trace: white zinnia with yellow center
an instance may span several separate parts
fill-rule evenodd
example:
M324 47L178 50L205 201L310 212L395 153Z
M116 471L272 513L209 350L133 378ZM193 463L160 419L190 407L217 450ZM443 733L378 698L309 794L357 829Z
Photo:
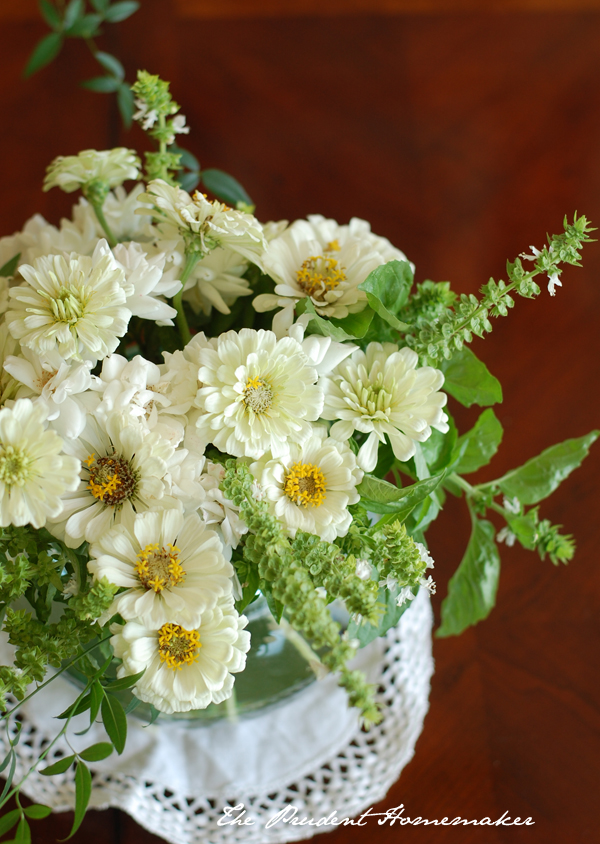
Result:
M36 528L42 528L48 518L58 516L62 509L61 495L76 488L79 480L79 462L76 458L61 454L64 442L53 430L46 430L44 423L47 413L43 406L34 404L28 399L19 399L11 408L0 409L0 526L32 524Z
M104 577L119 587L126 587L126 591L119 594L106 614L109 618L118 613L126 620L138 619L147 625L159 627L175 619L188 628L197 628L206 609L212 609L220 597L231 594L233 567L224 559L221 541L216 533L205 525L196 514L185 516L177 507L156 512L147 512L126 520L103 536L90 547L89 570L98 581Z
M285 526L290 536L294 537L298 529L314 534L326 541L332 541L337 537L346 535L352 519L347 506L358 502L359 498L356 488L364 474L357 466L355 455L346 444L325 436L324 430L319 426L303 446L292 445L286 455L278 459L272 459L272 454L267 454L259 461L251 465L251 471L270 505L273 512Z
M91 257L74 254L67 256L54 255L38 258L32 266L25 265L18 268L26 283L10 290L12 309L7 312L6 321L13 337L40 355L56 349L66 361L71 358L101 359L115 350L121 337L126 333L131 313L124 303L133 290L133 286L126 283L124 270L117 265L106 241L100 241Z
M59 187L64 191L69 193L93 182L102 182L109 188L117 187L127 180L139 178L140 161L135 151L119 147L103 151L85 150L74 156L59 156L49 165L44 182L45 192L53 187Z
M418 367L418 355L408 348L399 349L395 344L370 343L365 352L358 350L347 360L338 366L331 377L323 379L322 383L325 394L324 419L336 420L331 429L331 435L342 440L348 439L355 430L369 435L358 452L358 463L364 471L373 471L377 462L378 444L388 437L395 456L399 461L406 461L415 454L415 443L425 441L431 434L432 427L442 432L448 431L447 417L442 408L446 405L447 395L438 391L444 380L443 373L429 366Z
M203 614L201 623L196 628L188 628L175 622L169 622L159 627L147 625L139 621L129 621L123 627L114 624L110 630L115 634L111 640L115 655L123 661L117 672L119 678L145 671L133 690L137 697L165 713L179 712L205 708L211 703L220 703L231 696L234 682L233 674L243 670L250 645L250 633L244 629L248 620L236 612L232 596L219 598L215 606Z
M274 318L273 329L279 337L292 325L296 302L309 297L316 311L320 316L340 318L362 311L367 305L366 293L357 288L374 269L392 259L405 260L405 256L385 239L371 234L368 222L352 219L350 226L340 226L333 220L314 215L305 220L297 220L279 236L269 242L263 260L263 268L276 282L274 294L261 294L252 301L258 313L279 307L283 309Z
M200 364L199 379L203 386L199 389L195 402L202 412L196 422L200 435L223 451L232 455L259 458L269 449L275 457L285 453L288 442L304 442L311 434L310 422L319 418L323 404L323 394L317 383L317 371L311 366L299 342L289 336L278 341L272 331L243 329L239 332L227 332L196 352Z
M211 202L202 194L196 191L193 197L180 188L171 186L158 178L148 184L147 192L139 197L140 201L152 205L151 209L139 209L138 213L149 214L154 218L161 236L168 240L183 240L186 246L193 244L193 251L207 254L215 248L226 246L255 263L264 250L265 244L264 236L260 224L253 215L238 211L216 200Z

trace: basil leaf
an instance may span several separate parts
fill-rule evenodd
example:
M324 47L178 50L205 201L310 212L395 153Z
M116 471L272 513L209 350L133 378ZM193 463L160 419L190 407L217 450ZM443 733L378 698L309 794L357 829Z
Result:
M301 314L306 313L310 315L310 321L308 325L312 333L328 336L339 342L357 339L365 335L375 312L368 308L357 314L351 314L342 319L327 319L318 315L310 298L306 296L296 304L296 313Z
M362 621L359 625L352 619L347 628L349 637L358 639L361 648L383 635L392 627L396 625L403 614L411 604L411 600L407 600L399 607L396 602L400 588L391 589L381 588L378 595L379 602L385 607L377 625L373 625L367 621Z
M407 261L392 260L372 271L362 283L358 285L358 289L365 291L369 305L379 316L398 331L408 329L408 325L397 318L397 314L406 303L413 281L413 273Z
M239 182L232 176L218 169L208 169L201 172L201 179L206 188L219 199L234 206L240 201L249 205L253 205L251 198Z
M459 447L464 445L465 449L454 470L457 474L469 474L488 464L496 452L501 442L504 429L491 408L483 411L472 429L458 439L457 443Z
M502 389L500 383L489 371L483 362L479 360L469 348L465 346L460 351L456 352L450 360L442 360L438 366L445 376L443 389L466 407L476 404L480 406L487 406L502 402Z
M579 466L588 453L590 447L600 434L600 431L595 430L580 438L567 440L549 448L520 467L510 471L495 483L508 498L517 497L522 504L535 504L549 496L572 471Z
M388 482L372 475L365 475L357 490L361 497L361 502L370 512L386 514L397 514L400 521L408 515L413 508L433 492L440 483L444 476L444 472L417 482L407 487L399 488Z
M435 634L439 637L459 634L468 627L487 617L495 603L500 570L500 559L495 540L495 529L493 523L472 516L472 533L464 556L458 568L450 580L448 588L448 594L441 606L442 624Z

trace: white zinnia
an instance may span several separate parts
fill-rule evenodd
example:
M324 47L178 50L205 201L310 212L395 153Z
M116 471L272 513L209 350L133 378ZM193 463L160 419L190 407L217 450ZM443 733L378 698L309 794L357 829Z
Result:
M170 491L166 478L174 449L168 442L130 415L113 412L104 420L91 414L85 429L78 439L65 443L65 449L76 456L82 464L81 477L78 490L63 497L64 508L59 520L49 528L53 534L64 540L68 547L77 547L84 541L95 542L112 526L133 515L155 507ZM169 496L171 506L174 502Z
M357 503L360 497L356 489L364 474L357 466L355 455L346 444L331 438L325 438L323 428L315 428L313 434L303 446L291 445L287 454L279 459L273 459L269 453L250 467L274 513L286 528L290 536L294 537L298 529L314 534L326 541L332 541L337 537L346 535L352 519L347 506Z
M85 150L74 156L59 156L49 165L44 182L45 192L53 187L59 187L64 191L70 193L85 185L95 182L104 182L110 189L120 185L127 179L138 179L140 163L135 151L120 147L103 151L92 150Z
M220 313L229 314L231 305L241 296L246 296L252 293L248 280L242 277L248 268L248 261L230 248L219 248L213 250L196 264L185 285L183 299L189 303L196 313L200 311L210 315L213 305Z
M309 422L317 420L322 410L323 397L321 389L316 385L317 373L309 364L300 344L290 336L278 340L271 331L243 329L239 332L229 331L197 351L200 364L199 379L203 386L198 391L196 403L202 412L196 423L200 434L222 451L232 455L259 458L269 449L276 458L286 451L287 442L304 442L312 432Z
M231 208L215 200L211 202L202 194L196 191L193 198L185 191L178 187L169 185L161 179L150 181L145 194L140 195L140 200L152 206L151 210L141 211L154 217L159 232L163 238L176 240L181 239L186 243L193 242L197 251L207 254L213 249L221 246L228 247L253 262L257 261L264 250L265 242L260 224L254 216Z
M132 291L128 294L126 303L132 314L141 318L153 320L159 325L173 326L173 319L177 314L176 309L157 297L162 295L173 296L181 290L181 282L172 279L169 275L164 276L165 255L160 253L151 256L147 255L140 244L132 242L127 244L118 244L112 251L118 266L124 270L127 285L132 287Z
M6 321L13 336L39 354L57 349L64 359L77 358L100 359L115 350L121 337L126 333L131 313L125 305L126 299L133 291L133 286L126 283L124 271L116 263L106 241L100 240L91 258L73 253L65 257L56 255L38 258L32 266L20 266L20 272L26 283L10 290L13 310L7 312Z
M61 497L66 491L76 489L79 479L79 461L73 457L61 454L64 441L54 432L45 428L46 409L40 405L35 406L29 399L20 399L10 408L0 409L0 526L5 527L11 524L19 526L30 523L36 528L42 528L48 518L58 516L62 509Z
M125 620L137 619L151 627L159 627L174 620L188 628L198 627L204 612L214 607L220 597L231 594L233 567L224 559L221 541L216 533L207 527L196 514L185 516L177 507L155 512L146 512L115 527L90 546L90 560L87 567L97 580L107 578L110 583L127 589L117 596L106 615L108 619L118 612Z
M76 438L83 431L86 421L86 408L76 397L88 391L96 379L91 374L91 362L65 361L55 349L40 356L26 347L22 347L20 356L9 355L4 362L4 369L22 384L17 396L37 397L35 401L46 406L47 417L52 426L63 438Z
M250 645L250 633L244 629L248 620L236 612L232 596L219 599L215 607L203 614L201 624L196 628L189 629L175 623L166 623L159 628L147 626L138 621L129 621L122 627L114 624L110 630L115 634L111 640L115 655L123 661L117 672L119 678L145 671L133 690L138 698L155 706L159 711L170 713L205 708L211 703L219 703L231 696L234 682L233 674L243 670Z
M448 397L439 390L444 380L443 373L429 366L418 367L418 355L412 350L389 343L370 343L365 352L358 350L338 367L332 377L321 379L325 394L323 419L336 420L331 429L331 435L342 440L348 439L355 430L369 435L358 452L358 463L364 471L373 471L377 462L378 444L388 437L395 457L401 461L408 461L416 452L415 442L424 442L431 434L432 427L442 432L448 432L447 416L442 410Z
M273 329L279 337L292 324L295 305L302 298L309 297L317 313L322 316L340 318L362 311L367 305L366 293L357 288L375 268L393 259L405 260L404 254L392 247L387 240L371 234L369 223L354 218L348 226L340 226L333 220L314 215L307 220L297 220L279 236L269 242L263 260L263 268L276 282L274 294L259 294L252 303L257 311L262 312L279 307L283 309L274 318Z

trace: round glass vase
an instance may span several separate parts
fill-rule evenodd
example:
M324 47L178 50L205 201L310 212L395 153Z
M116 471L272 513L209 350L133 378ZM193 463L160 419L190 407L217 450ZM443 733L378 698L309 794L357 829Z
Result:
M304 639L283 620L281 624L277 624L269 611L266 600L261 596L243 611L249 621L246 629L251 633L251 644L244 671L236 674L232 697L219 704L211 704L205 709L169 714L160 713L160 720L184 722L192 726L202 726L224 718L234 719L241 716L249 716L279 703L302 689L316 679L314 671L310 663L315 656ZM153 720L155 714L149 704L137 701L131 691L127 689L112 692L132 716L148 722ZM67 672L78 686L85 686L86 678L73 667ZM108 674L111 679L116 678L115 668L110 668Z

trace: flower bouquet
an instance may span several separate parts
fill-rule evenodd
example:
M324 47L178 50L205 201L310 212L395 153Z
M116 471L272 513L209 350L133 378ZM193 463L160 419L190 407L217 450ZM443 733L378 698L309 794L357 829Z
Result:
M598 432L561 443L492 482L474 485L464 478L489 462L499 446L503 429L490 406L502 399L500 384L467 346L513 306L516 295L532 299L541 292L535 277L546 277L551 296L561 284L562 263L577 265L591 228L583 216L564 223L564 232L507 265L508 281L488 281L477 296L458 296L447 283L413 282L414 268L402 252L356 217L344 226L318 215L293 222L259 222L250 198L233 178L217 170L200 172L195 158L175 145L176 136L189 131L165 81L142 71L133 87L137 120L155 144L142 169L137 153L125 148L60 157L49 166L44 188L83 193L70 218L56 227L35 215L18 234L0 240L2 407L0 411L0 594L4 630L14 651L13 664L0 667L0 693L8 750L1 768L7 777L1 804L18 793L25 778L14 782L19 707L68 669L81 679L55 740L66 734L74 717L88 712L90 725L102 718L107 739L46 766L49 744L35 764L48 777L75 768L77 805L73 833L82 820L90 793L90 763L124 751L128 713L142 701L149 719L220 706L235 714L235 683L252 645L246 614L260 597L319 674L334 672L366 729L385 715L370 684L348 664L358 650L395 626L420 589L435 591L425 534L449 494L463 497L473 518L471 539L442 606L441 636L455 634L486 617L494 604L500 564L498 544L518 542L556 564L573 558L574 541L540 515L538 506L585 457ZM460 434L446 408L447 394L464 405L486 406L473 428ZM46 807L17 804L2 828L28 830L28 818L42 817ZM490 510L504 521L499 532L486 515ZM212 198L194 188L199 177Z

